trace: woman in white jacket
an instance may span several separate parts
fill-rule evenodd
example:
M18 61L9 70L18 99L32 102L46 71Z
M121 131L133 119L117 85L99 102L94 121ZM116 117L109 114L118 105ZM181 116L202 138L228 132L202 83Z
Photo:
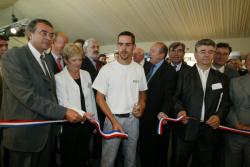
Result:
M82 63L83 57L83 50L74 44L67 44L64 49L64 60L66 64L65 68L59 73L55 75L56 83L56 87L59 104L69 108L73 108L80 112L84 112L87 118L97 117L97 113L95 99L94 94L92 88L91 89L92 84L90 76L88 72L80 69ZM93 129L93 127L89 121L85 121L84 123L70 124L72 123L63 123L63 130L61 136L61 143L62 163L63 167L67 167L72 166L77 167L88 166L89 154L89 145L90 139Z

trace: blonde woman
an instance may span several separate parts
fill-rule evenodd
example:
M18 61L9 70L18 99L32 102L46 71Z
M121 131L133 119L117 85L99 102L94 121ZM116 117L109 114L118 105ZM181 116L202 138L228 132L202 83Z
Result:
M97 117L95 100L93 91L91 87L92 85L91 78L88 72L80 69L82 63L83 57L83 50L76 45L71 43L65 46L64 51L64 60L66 64L65 68L59 73L55 75L57 91L57 95L59 103L63 106L73 108L79 111L85 111L86 117L88 118ZM62 166L65 167L73 166L76 167L88 166L89 154L89 143L93 128L90 122L86 121L83 123L74 124L68 123L63 123L63 130L61 136L61 144L62 162Z

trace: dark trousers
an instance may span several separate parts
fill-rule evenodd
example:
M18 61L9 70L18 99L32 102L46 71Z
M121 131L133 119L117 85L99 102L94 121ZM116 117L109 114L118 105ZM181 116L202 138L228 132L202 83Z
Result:
M157 132L151 132L141 129L140 128L139 145L139 150L141 167L146 167L150 166L159 167L167 167L168 165L168 157L169 137L170 130L166 127L164 129L163 135L161 136L157 134L155 133Z
M23 152L11 150L7 149L6 151L8 151L8 158L5 163L6 165L7 163L9 167L49 167L49 166L51 163L51 157L52 151L54 147L55 141L55 135L51 134L50 134L44 148L39 152Z
M79 123L75 124L68 123L64 123L63 127L63 131L61 135L61 143L60 149L61 147L62 166L65 167L82 167L89 166L89 162L90 154L89 148L91 135L92 135L93 127L87 120L84 124Z
M217 140L217 132L209 127L207 126L201 126L197 137L196 140L190 141L185 141L183 137L174 137L173 147L172 164L173 167L187 167L189 159L191 159L190 158L192 154L192 161L191 166L194 167L213 167L213 164L214 152Z

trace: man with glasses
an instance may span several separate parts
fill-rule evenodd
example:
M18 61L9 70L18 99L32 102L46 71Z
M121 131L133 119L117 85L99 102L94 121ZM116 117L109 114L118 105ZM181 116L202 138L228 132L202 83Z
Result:
M223 73L230 79L240 76L239 73L228 65L227 64L228 58L232 50L228 43L218 43L216 46L216 52L214 56L212 67L214 69L222 73Z
M3 86L3 98L2 102L3 120L34 120L38 121L49 120L60 120L65 119L71 122L80 122L84 120L83 112L78 112L72 109L66 108L57 104L57 101L55 89L55 82L53 77L52 68L49 60L45 57L44 53L51 45L52 40L54 36L54 32L52 24L46 20L40 19L36 19L31 21L27 27L27 36L29 41L27 45L19 48L12 49L5 54L2 58L2 70L4 79ZM60 130L59 126L51 124L41 126L23 127L7 128L3 130L3 144L9 153L9 157L6 163L11 167L41 167L50 166L52 149L54 148L56 134L59 134Z
M138 64L131 60L134 48L136 47L134 34L125 30L119 34L117 39L118 59L102 67L93 84L93 88L97 90L96 100L101 109L106 116L104 124L104 131L116 130L128 133L128 139L123 140L119 138L107 139L103 139L101 167L114 167L119 145L122 144L122 152L124 156L124 167L132 167L136 166L136 154L137 142L139 134L139 119L142 115L144 111L146 97L145 93L147 86L145 75L142 67Z
M174 67L176 72L177 72L186 68L191 67L189 66L185 63L183 59L185 54L185 44L180 42L175 42L173 43L169 46L169 59L172 67Z
M229 83L227 77L219 72L212 69L211 67L216 45L211 39L201 39L195 45L195 51L194 55L197 62L193 67L184 70L179 73L179 79L177 84L177 88L175 96L175 109L176 117L183 116L182 120L183 124L178 126L183 126L182 132L180 132L175 142L176 144L173 149L173 167L183 167L187 166L189 158L193 152L192 164L196 166L209 167L213 167L213 162L215 146L218 136L219 131L214 130L219 126L221 121L225 118L229 108L229 98L228 91Z

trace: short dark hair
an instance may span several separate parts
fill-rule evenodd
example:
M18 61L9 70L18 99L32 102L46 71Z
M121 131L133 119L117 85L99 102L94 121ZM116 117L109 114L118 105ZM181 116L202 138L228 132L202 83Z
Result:
M82 46L82 48L85 42L85 40L83 39L77 39L72 43L80 43Z
M135 36L132 32L126 31L121 32L118 36L117 41L118 41L120 36L130 36L132 39L132 43L135 44Z
M35 32L36 28L36 25L39 23L43 23L47 25L52 28L53 28L53 25L48 21L44 19L38 19L40 18L36 19L35 19L31 21L30 22L27 27L26 30L26 34L30 32L33 32L31 33Z
M9 40L7 36L4 35L0 35L0 40L8 41Z
M228 48L229 50L229 55L231 53L232 49L232 47L227 43L219 42L221 43L218 43L216 44L216 48Z
M185 52L185 44L180 42L174 42L169 46L169 50L173 50L177 48L179 46L181 46L182 47L184 52Z
M198 41L197 41L195 45L195 51L197 51L197 48L203 45L208 46L213 46L215 49L216 45L215 42L213 40L209 39L202 39Z

